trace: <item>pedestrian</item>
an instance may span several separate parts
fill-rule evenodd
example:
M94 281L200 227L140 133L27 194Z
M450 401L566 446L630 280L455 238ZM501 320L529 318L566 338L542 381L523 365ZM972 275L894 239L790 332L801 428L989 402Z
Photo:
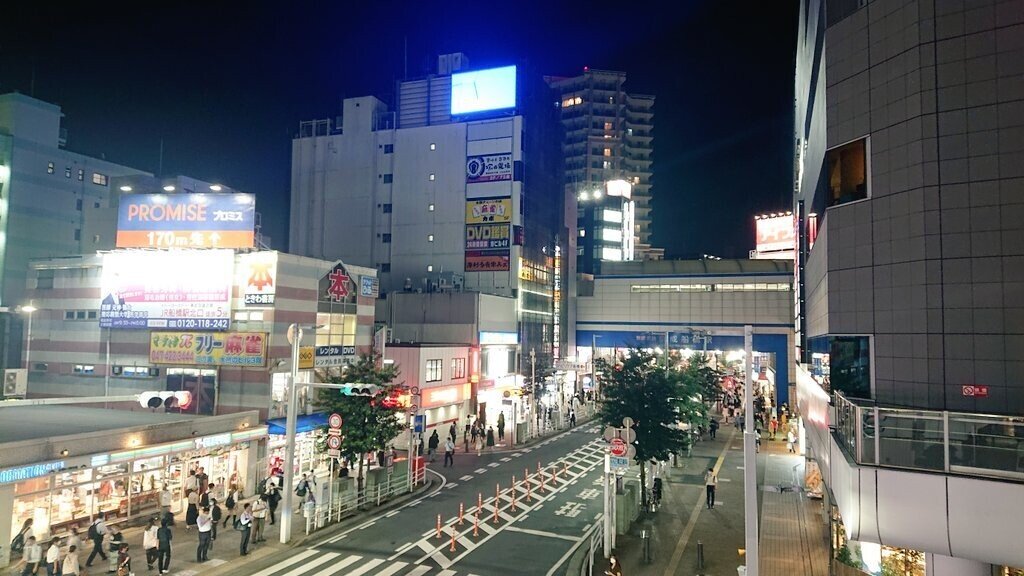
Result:
M187 495L188 491L197 491L199 486L198 480L196 476L197 471L193 468L189 473L189 476L185 479L183 487Z
M108 530L105 520L104 512L100 512L97 517L89 527L87 534L93 545L92 551L87 560L86 567L90 567L97 554L104 560L109 559L103 550L103 542ZM77 555L76 557L75 565L76 573L78 568L77 561Z
M570 423L570 427L575 427L577 422L577 418L576 415L575 410L570 410L570 414L569 419Z
M210 513L212 521L211 542L217 540L218 527L222 518L222 510L216 498L211 498L211 502Z
M706 498L706 505L708 509L713 509L715 504L715 499L717 483L717 476L713 468L709 468L705 474Z
M778 429L779 421L774 417L770 419L769 424L770 439L774 441L776 438L776 434Z
M225 503L225 511L224 520L222 526L226 527L229 520L235 522L237 518L237 506L238 502L241 498L241 494L236 490L229 488Z
M105 539L106 548L110 555L108 568L108 572L116 572L118 565L118 557L121 545L125 543L123 535L116 526L111 526Z
M474 424L471 428L472 443L474 447L477 445L477 441L479 436L479 429L474 422Z
M238 523L241 534L240 543L240 554L243 556L248 554L248 549L253 521L250 503L246 503L241 513L238 518Z
M73 545L68 548L68 551L63 560L61 568L61 576L78 576L81 570L77 547Z
M455 446L453 441L449 437L445 443L445 453L443 467L454 467L454 456Z
M173 500L173 495L165 483L159 495L159 500L162 512L162 518L170 518L171 525L173 525L173 516L171 512L171 507Z
M755 429L755 435L756 441L755 439L756 452L760 453L759 452L761 444L761 434L760 429Z
M131 573L131 558L128 551L130 546L126 543L121 543L117 556L118 562L116 570L116 576L129 576Z
M196 556L196 562L204 562L208 560L208 554L211 543L213 520L208 507L203 507L197 517L198 541Z
M451 438L452 442L455 442L457 438L457 431L455 423L451 423L449 430L448 435Z
M493 427L488 427L486 437L487 447L489 451L492 450L495 444L495 437Z
M428 451L429 461L431 462L435 461L435 455L440 442L438 434L436 428L428 440Z
M464 439L464 452L467 453L469 452L470 439L471 435L471 426L468 422L465 427L463 441Z
M252 543L256 543L265 542L265 537L264 531L267 512L267 504L263 496L255 500L252 506L252 514L254 519L253 528Z
M200 496L198 490L188 490L187 495L186 526L186 530L190 530L191 528L196 526L196 520L198 516Z
M217 485L214 483L210 483L207 490L205 492L201 492L199 506L201 508L210 506L210 499L217 496L216 487Z
M157 533L159 529L155 518L150 518L143 532L143 545L148 570L152 570L154 564L158 558L158 540Z
M196 478L198 485L198 490L200 494L205 494L212 486L208 485L209 480L209 476L205 472L203 467L199 467L196 474Z
M505 423L505 417L503 412L498 415L497 423L498 441L504 441Z
M303 474L301 479L296 487L295 493L300 499L299 505L301 507L303 499L304 501L310 492L313 485L310 481L306 474Z
M266 493L270 520L270 524L273 525L276 523L276 510L279 504L281 498L280 491L275 483L270 483L270 484Z
M474 441L477 457L481 455L484 444L484 440L482 436L478 433Z
M19 564L24 563L24 567L21 573L22 576L36 575L42 561L42 548L37 542L35 536L28 536L25 544L22 550L22 558ZM11 573L14 574L17 566Z
M741 432L745 432L745 416L744 414L740 414L737 419L736 422L737 426L740 430Z
M158 546L158 570L160 574L167 574L169 571L169 566L171 558L171 543L173 536L172 532L167 522L162 522L160 527L157 532Z
M56 537L52 537L46 553L46 559L47 576L59 576L61 572L62 551L60 545L60 539Z
M614 555L609 557L609 568L605 572L605 576L622 576L622 572L620 563Z
M709 423L709 431L711 440L716 438L717 431L719 427L719 423L716 418L712 417Z
M789 453L795 453L795 446L796 438L794 433L791 429L787 433L787 449Z

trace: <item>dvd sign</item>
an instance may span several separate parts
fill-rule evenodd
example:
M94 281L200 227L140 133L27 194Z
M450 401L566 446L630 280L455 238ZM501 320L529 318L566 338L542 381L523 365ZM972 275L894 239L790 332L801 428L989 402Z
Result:
M501 249L510 247L510 226L507 224L482 224L480 225L467 225L466 230L465 249Z

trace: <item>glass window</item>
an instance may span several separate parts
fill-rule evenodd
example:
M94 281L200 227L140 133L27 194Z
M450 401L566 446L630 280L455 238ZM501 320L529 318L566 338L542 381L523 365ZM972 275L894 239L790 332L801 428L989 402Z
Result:
M827 151L828 179L828 205L832 206L863 199L868 198L866 138L864 138Z
M390 203L386 203L382 205L382 209L383 213L392 213L393 205Z
M50 174L54 174L55 170L55 164L52 162L48 162L47 167L47 173Z
M69 179L70 179L72 175L72 171L71 167L66 167L65 170L65 177Z
M84 169L78 169L77 173L77 177L78 181L84 181Z
M433 382L440 381L442 378L443 364L441 359L431 359L426 361L426 375L425 382Z
M383 174L382 177L383 183L393 183L393 174Z
M389 154L394 152L394 145L392 144L384 144L383 149L385 154Z
M452 379L460 379L466 377L466 358L454 358L452 361Z
M97 172L92 173L92 183L97 185L106 186L108 185L108 179L107 175Z
M607 210L603 210L602 219L607 222L622 223L622 212L615 210L609 210L605 209Z
M391 243L392 239L392 235L389 233L385 233L382 235L382 239L383 243Z

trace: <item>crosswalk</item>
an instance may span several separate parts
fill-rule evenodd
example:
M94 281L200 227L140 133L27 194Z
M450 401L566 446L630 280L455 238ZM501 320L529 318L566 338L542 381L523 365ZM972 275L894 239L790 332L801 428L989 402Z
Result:
M472 573L439 568L428 565L419 565L401 561L390 561L380 558L367 557L359 555L344 555L339 553L311 548L303 551L257 573L252 576L480 576Z

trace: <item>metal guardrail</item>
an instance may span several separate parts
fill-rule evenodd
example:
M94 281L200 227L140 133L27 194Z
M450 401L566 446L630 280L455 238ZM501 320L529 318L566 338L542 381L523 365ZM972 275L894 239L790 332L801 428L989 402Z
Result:
M571 550L572 554L565 571L565 576L594 576L595 572L598 576L604 572L597 567L597 562L603 562L604 538L604 523L603 518L599 518L584 534L578 543Z
M333 502L312 505L308 503L304 505L303 512L305 519L305 531L307 535L317 530L338 522L355 512L371 507L378 507L396 496L409 493L418 485L425 483L425 469L420 468L412 478L414 482L411 487L409 483L410 478L406 476L397 481L392 481L389 477L385 482L379 483L370 488L364 489L360 495L357 491L340 497L336 497Z
M840 445L860 464L1009 479L1024 481L1024 417L918 410L881 407L869 401L850 399L837 392L832 395L835 412L835 432Z

